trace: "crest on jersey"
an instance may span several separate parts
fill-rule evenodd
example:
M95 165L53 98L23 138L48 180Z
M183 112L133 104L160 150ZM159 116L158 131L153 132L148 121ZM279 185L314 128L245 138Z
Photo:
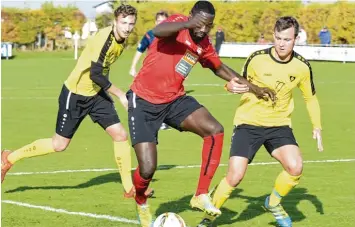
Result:
M296 78L295 76L291 75L290 74L289 78L292 83Z

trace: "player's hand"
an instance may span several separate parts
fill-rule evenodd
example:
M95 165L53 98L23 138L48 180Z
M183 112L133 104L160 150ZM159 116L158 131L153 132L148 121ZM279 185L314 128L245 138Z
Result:
M128 108L128 101L125 95L120 95L122 96L118 96L119 99L121 103L127 112Z
M137 76L136 75L136 69L135 68L131 68L129 72L129 74L133 77Z
M225 88L230 92L234 94L241 94L249 91L249 87L247 85L243 84L242 85L237 77L234 78L226 84Z
M316 139L317 141L317 147L319 152L321 152L325 149L323 149L322 137L321 133L321 129L315 128L317 129L313 129L313 139Z
M263 100L268 101L270 99L274 104L276 101L276 95L275 91L271 90L270 88L264 87L259 87L255 85L252 85L250 88L251 92L255 94L257 98L261 99L265 99Z
M208 19L209 19L206 13L202 12L195 14L190 20L186 22L185 27L186 28L188 29L199 28L203 27L206 23L207 24Z

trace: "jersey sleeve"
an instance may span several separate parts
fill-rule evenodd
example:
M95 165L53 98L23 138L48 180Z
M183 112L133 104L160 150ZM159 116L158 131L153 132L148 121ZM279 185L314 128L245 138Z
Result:
M147 48L149 47L150 41L149 41L151 38L148 32L143 36L143 37L138 45L137 50L138 51L141 53L144 53Z
M254 70L252 66L252 60L254 55L250 55L252 56L249 56L245 62L241 71L242 76L247 79L248 79L248 81L252 82L255 75L255 74Z
M173 15L169 17L164 21L161 23L168 22L183 22L187 21L187 17L183 15L178 14L174 14L176 15Z
M110 81L108 80L109 72L109 67L106 65L105 60L106 56L108 53L110 46L110 39L111 33L109 33L105 31L101 32L103 33L99 33L90 41L89 46L91 62L90 73L90 79L102 88L106 90L112 85Z
M310 65L308 63L308 69L303 72L302 78L298 85L301 91L303 96L306 103L307 110L311 120L313 127L313 128L317 128L321 129L321 119L320 108L318 100L316 96L315 85L314 87L313 79L313 75L312 70Z
M209 43L208 47L207 47L205 52L201 58L199 60L200 64L205 68L209 68L213 70L215 70L219 68L222 64L222 63L218 55L213 47L211 43Z

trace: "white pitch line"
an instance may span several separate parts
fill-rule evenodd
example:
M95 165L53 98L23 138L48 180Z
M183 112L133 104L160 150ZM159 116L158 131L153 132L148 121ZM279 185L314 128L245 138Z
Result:
M81 212L75 212L62 209L53 208L48 206L42 206L19 202L8 200L2 200L2 203L10 204L19 206L23 207L39 209L41 210L54 212L59 213L88 217L94 218L97 219L104 219L112 221L120 222L125 223L137 224L138 226L139 222L136 220L132 220L121 217L112 216L108 215L103 215L91 213Z
M2 87L2 90L56 90L60 91L61 87L53 87L40 86L36 87L25 87L27 88L19 87ZM226 84L220 83L194 83L190 84L184 84L185 87L193 87L191 86L200 87L216 87L223 86ZM355 82L355 81L316 81L316 84L354 84ZM130 86L130 84L127 84L127 86Z
M20 172L8 173L7 175L17 176L24 175L50 174L68 173L89 172L112 172L117 171L117 169L111 168L105 168L101 169L92 169L70 170L63 170L53 171L31 172ZM355 159L336 159L332 160L312 160L304 161L304 163L327 163L348 162L355 162ZM160 165L162 166L158 166L158 170L175 169L199 168L202 166L200 165L194 165L174 166L170 167L169 165ZM275 165L280 163L278 162L257 162L249 164L249 166L256 166ZM218 166L227 166L227 164L221 164ZM136 168L132 168L133 171Z

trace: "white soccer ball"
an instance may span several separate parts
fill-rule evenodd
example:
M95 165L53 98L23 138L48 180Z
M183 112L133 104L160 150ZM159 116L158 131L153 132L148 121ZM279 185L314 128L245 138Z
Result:
M177 214L171 212L167 212L158 216L156 220L154 222L153 227L186 227L186 225L183 219Z

